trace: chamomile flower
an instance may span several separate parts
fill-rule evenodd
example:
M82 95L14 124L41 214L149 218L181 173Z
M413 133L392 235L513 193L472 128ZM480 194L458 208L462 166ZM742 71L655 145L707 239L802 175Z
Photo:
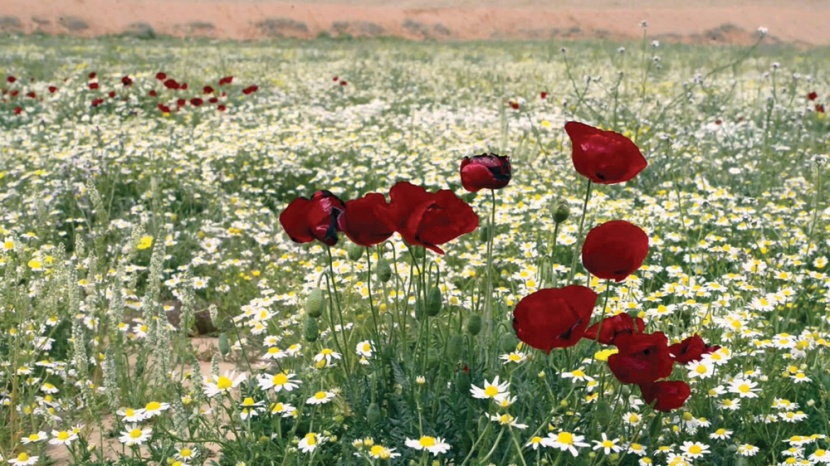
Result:
M645 456L647 453L647 451L643 445L635 442L634 442L628 445L627 452L633 454L640 456Z
M524 353L519 351L516 351L501 355L500 358L505 365L511 363L519 364L527 360L527 355Z
M451 447L442 437L422 436L418 439L411 439L407 438L405 442L406 446L420 451L425 450L436 456L449 451Z
M258 386L263 390L268 390L272 388L277 392L284 390L289 392L299 387L302 382L299 380L291 380L297 375L289 372L281 372L273 375L262 374L257 377Z
M211 398L221 393L228 393L246 379L246 374L242 373L237 375L232 370L231 372L227 372L223 375L206 377L204 380L204 385L203 389L206 396Z
M721 440L725 440L730 438L733 432L724 428L719 428L708 436L712 439Z
M619 442L619 439L609 439L604 431L601 435L603 440L594 440L593 450L597 450L602 449L606 455L619 452L623 448L616 443Z
M590 381L595 380L584 372L582 368L579 368L571 372L565 372L560 375L564 378L570 378L577 381Z
M21 452L16 458L12 458L7 462L15 466L24 466L33 465L37 463L40 457L36 456L29 456L26 452Z
M400 453L396 453L394 448L388 448L380 444L376 444L371 446L367 454L374 459L379 459L386 460L400 456Z
M49 445L57 445L62 444L68 446L74 441L78 439L78 435L71 431L58 431L52 430L52 436L53 438L49 440Z
M128 446L141 445L149 439L152 433L152 429L150 427L140 428L135 425L126 426L126 430L121 432L119 439L120 442Z
M331 366L333 360L341 360L341 354L334 351L328 348L324 348L321 352L314 356L314 361L318 363L318 364L325 360L325 366Z
M319 434L313 432L309 432L299 441L298 448L305 453L309 453L315 450L318 446L326 441L327 437L320 436Z
M484 380L484 388L479 388L478 386L472 385L471 389L471 393L474 398L481 399L493 399L498 400L504 398L505 396L509 396L508 387L509 389L509 382L499 383L499 376L496 376L491 383Z
M264 410L264 401L259 401L255 402L252 397L246 397L240 405L241 412L240 413L241 420L245 420L252 417L256 417L260 412Z
M185 462L194 460L198 454L198 449L194 447L193 448L189 447L183 447L179 449L175 455L175 458Z
M545 443L545 439L542 437L538 436L533 436L524 446L529 447L533 449L533 450L537 450L540 446L546 446Z
M698 442L693 442L685 441L680 448L684 455L694 459L702 457L704 455L709 453L709 446Z
M270 346L266 352L262 357L262 359L277 360L282 359L288 355L279 348L280 347L274 346Z
M46 433L42 431L31 434L22 438L21 439L21 443L25 445L28 444L35 443L46 440L48 437Z
M760 390L758 387L758 383L749 379L737 378L732 381L733 382L729 385L728 392L737 394L741 398L757 398Z
M357 354L363 357L367 358L371 358L373 354L374 348L372 342L368 340L357 343L356 350Z
M737 453L742 456L746 456L748 457L755 456L760 450L758 447L750 444L742 444L738 446Z
M820 448L816 450L809 456L809 460L814 464L822 463L826 464L830 464L830 451Z
M714 373L714 364L707 360L703 359L702 360L694 361L684 365L687 370L688 377L691 379L697 378L704 379L710 378Z
M335 393L328 391L319 391L305 401L308 404L315 405L324 404L328 403L336 397Z
M154 401L150 401L143 410L146 418L151 418L159 415L164 411L168 410L170 406L168 403L162 403Z
M528 427L526 424L522 424L518 423L516 419L510 414L505 413L500 415L489 415L489 418L493 421L497 422L502 425L506 425L520 429L524 429Z
M270 410L271 414L279 414L283 417L290 417L296 414L296 408L290 404L280 402L276 402L272 404Z
M557 449L570 452L574 457L578 456L578 448L587 447L591 446L587 443L583 442L584 436L577 435L566 431L561 431L555 434L549 433L547 437L550 446Z
M642 420L642 416L636 412L630 411L623 415L623 422L628 425L635 426L639 425Z

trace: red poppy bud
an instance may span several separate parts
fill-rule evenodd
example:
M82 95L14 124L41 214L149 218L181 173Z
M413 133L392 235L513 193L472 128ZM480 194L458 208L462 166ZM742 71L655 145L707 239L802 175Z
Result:
M709 354L718 350L721 346L708 346L701 337L696 334L691 337L689 337L678 343L669 346L669 351L674 358L676 362L684 365L692 362L701 360L704 354Z
M397 229L408 244L422 246L440 254L445 253L438 246L473 231L478 227L479 219L471 207L451 191L442 189L436 193L429 193L422 187L406 182L399 182L390 190L391 206Z
M181 83L179 87L180 90L187 90L188 88L188 83L184 82L186 83Z
M36 98L36 93L32 91L31 91L26 94L27 97L34 99Z
M348 82L345 80L341 80L339 83L340 86L344 87L348 85Z
M619 282L635 271L639 269L648 253L648 236L641 228L623 220L613 220L593 228L587 235L582 248L582 263L591 274L604 279L612 279Z
M395 231L395 224L390 205L388 204L384 195L377 193L368 193L364 197L346 202L344 211L338 220L339 229L356 244L363 246L371 246L387 240Z
M464 157L461 163L460 172L461 179L464 189L471 192L476 192L482 189L499 189L504 187L510 182L512 175L512 169L509 158L510 157L493 154L483 154L472 157Z
M345 209L345 205L339 198L328 191L322 190L315 193L311 199L300 197L291 202L280 215L279 220L284 229L293 242L306 243L316 239L330 246L337 244L338 219Z
M645 328L645 324L642 318L632 318L628 313L620 313L602 320L602 322L595 323L586 330L583 337L590 340L598 340L600 343L608 345L614 344L616 337L621 334L642 333Z
M218 103L218 98L214 97L213 97L208 100L209 103L214 104Z
M652 383L671 374L673 366L673 361L668 349L668 339L661 331L651 334L628 334L624 333L617 336L614 343L619 352L610 356L608 360L609 367L617 379L622 383L641 384Z
M598 297L594 291L581 285L571 285L566 287L542 289L525 297L517 304L513 314L513 327L519 339L530 346L548 352L555 348L565 348L575 345L583 335L589 321Z
M825 108L823 104L816 104L815 107L815 111L818 113L825 113Z
M116 96L116 92L114 91L110 91L108 94L109 97L111 98L115 98Z
M572 142L572 161L577 172L596 183L605 184L613 184L628 181L632 179L647 166L647 162L637 147L631 140L620 134L610 131L605 131L574 121L566 123L565 128Z
M665 412L680 408L691 395L691 391L690 387L686 382L680 381L663 381L654 383L639 385L646 404L652 405L655 410Z
M20 106L16 106L13 110L13 111L15 115L19 115L22 114L23 110Z
M186 104L186 100L182 98L179 99L178 98L176 103L178 108L184 107Z
M254 85L252 85L242 90L243 94L248 95L249 95L257 91L258 90L258 86Z
M518 110L520 109L520 105L519 102L510 100L512 101L510 101L508 102L510 107L514 110Z
M332 81L337 82L339 81L339 77L337 76L333 76Z

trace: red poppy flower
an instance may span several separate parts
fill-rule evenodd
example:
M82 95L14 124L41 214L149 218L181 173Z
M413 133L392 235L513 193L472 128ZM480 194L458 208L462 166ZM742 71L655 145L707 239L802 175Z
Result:
M32 99L35 99L37 97L35 92L33 91L31 91L27 93L26 96Z
M217 106L217 110L221 112L223 112L227 110L227 107L223 104L221 104Z
M164 81L164 86L168 89L174 90L178 90L179 88L179 83L175 80L171 78Z
M16 82L17 78L15 76L9 75L8 77L7 75L6 81L11 84L12 83Z
M104 99L100 98L95 98L97 99L92 100L91 105L92 107L96 107L100 105L104 102Z
M100 89L99 88L100 86L98 82L93 82L88 84L89 89L94 90Z
M193 98L190 100L190 104L195 107L199 107L199 106L203 105L204 101L200 98L196 97L197 98Z
M184 82L185 83L181 83L179 87L180 90L187 90L188 88L188 83Z
M337 76L333 76L332 81L336 82L339 81L339 77Z
M91 80L95 79L97 77L97 73L95 72L90 72L88 75L88 79Z
M582 263L591 274L604 279L614 279L617 283L623 280L630 274L639 269L648 253L648 235L637 226L623 220L613 220L593 228L586 237L582 249Z
M616 337L621 334L642 333L645 328L645 324L642 318L633 318L625 312L603 319L601 323L596 323L588 328L585 332L583 338L591 340L598 340L600 343L608 345L614 344ZM599 332L599 339L597 337Z
M479 219L471 207L451 191L442 189L436 193L429 193L422 187L406 182L399 182L390 190L391 206L397 229L408 244L422 246L440 254L445 253L438 246L474 230L478 227Z
M186 100L182 98L178 99L177 98L176 106L180 108L185 106L186 104Z
M231 84L233 80L233 76L228 76L221 78L219 81L219 85L222 86L227 84Z
M338 220L339 229L356 244L363 246L371 246L385 241L395 233L395 223L391 209L384 195L377 193L370 193L359 199L349 201L345 203L345 210Z
M50 93L55 93L58 89L57 87L53 86L49 86L48 89Z
M518 110L520 109L520 105L518 101L514 101L512 100L508 102L509 106L514 110Z
M543 100L544 100L548 97L548 93L544 91L543 90L540 94L540 98Z
M214 90L211 86L204 86L203 89L203 93L206 94L211 94L215 91Z
M257 91L258 90L258 86L254 85L251 85L242 90L243 94L248 95L249 95Z
M640 385L641 392L646 403L653 406L654 410L667 412L682 407L691 394L691 390L688 384L682 381L663 381L654 383Z
M572 161L577 172L596 183L605 184L614 184L628 181L632 179L647 166L647 162L637 147L631 140L620 134L610 131L605 131L577 122L572 121L565 124L565 129L572 142Z
M209 103L214 104L218 103L218 98L214 97L213 97L208 100Z
M808 94L807 98L811 101L815 100L818 96L818 94L814 91L813 91Z
M555 348L565 348L575 345L583 335L589 321L598 296L593 290L580 285L572 285L562 288L552 288L542 289L525 297L517 304L513 314L513 327L519 339L530 346L548 352Z
M504 187L510 182L512 174L512 169L509 158L510 157L497 155L492 153L479 155L472 157L464 157L461 163L460 174L463 187L468 191L472 192L476 192L482 189L499 189Z
M133 84L133 80L128 76L123 76L121 79L123 86L130 86Z
M340 80L339 85L343 87L347 86L348 84L349 83L345 80Z
M15 90L10 93L10 96L14 98L15 97L19 95L20 91L19 90Z
M669 351L676 361L681 364L686 364L690 362L701 360L703 355L711 353L718 350L721 346L708 346L701 337L696 334L691 337L689 337L678 343L669 346Z
M149 92L149 96L154 97L158 96L157 95L157 92L154 90L150 90Z
M156 77L157 80L162 81L166 80L167 78L167 77L166 73L162 72L158 72L155 77Z
M15 115L19 115L22 114L23 110L21 107L17 106L13 109L13 111Z
M825 113L825 108L823 104L816 104L815 107L815 111L818 113Z
M111 98L115 98L116 96L116 92L114 91L110 91L108 94L109 97Z
M669 376L672 372L673 362L668 347L668 339L661 331L651 334L630 334L624 333L616 336L614 343L619 352L610 356L608 362L611 371L619 381L624 383L639 384L651 383L659 379Z
M280 215L279 220L284 229L293 242L306 243L316 239L330 246L337 244L338 219L345 209L344 202L327 190L322 190L315 193L310 200L303 197L298 198L291 202Z
M171 113L171 111L170 107L164 104L159 103L158 105L157 103L157 108L163 113L167 113L167 114Z

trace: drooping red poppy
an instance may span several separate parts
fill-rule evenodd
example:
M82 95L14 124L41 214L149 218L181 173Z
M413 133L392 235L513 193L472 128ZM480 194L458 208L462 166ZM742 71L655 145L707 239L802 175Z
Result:
M162 81L163 81L167 79L167 77L166 73L162 72L158 72L155 76L157 80Z
M583 338L591 340L597 340L603 344L609 345L613 344L617 336L624 333L632 334L633 333L643 333L645 326L644 320L638 317L633 318L625 312L603 319L601 323L599 322L592 325L585 331ZM597 337L599 332L599 339Z
M531 347L549 352L554 348L565 348L575 345L583 335L589 321L598 296L592 289L579 285L572 285L562 288L552 288L542 289L525 297L517 304L513 314L513 327L518 338Z
M582 249L582 263L591 274L603 279L612 279L619 282L635 271L640 268L648 252L648 236L640 227L623 220L613 220L595 227L586 236Z
M200 107L205 102L200 98L196 97L191 99L190 100L190 104L195 107Z
M691 390L689 385L683 381L662 381L653 383L640 385L641 392L646 404L653 405L653 409L665 412L680 408L691 395Z
M133 84L133 80L128 76L127 77L126 75L121 78L122 85L126 87L129 86L130 86Z
M293 242L306 243L316 239L330 246L337 244L338 219L345 209L345 204L337 196L326 190L315 192L311 199L300 197L291 202L280 215L279 220L284 229Z
M572 161L577 172L596 183L605 184L614 184L628 181L632 179L647 166L647 162L636 145L629 139L622 135L612 131L604 131L582 123L572 121L565 124L565 129L572 142Z
M251 85L242 90L243 94L245 95L249 95L257 91L258 90L258 86L256 85Z
M817 92L813 91L808 94L807 98L811 101L815 100L818 96Z
M678 343L669 346L669 351L676 361L681 364L687 364L690 362L701 360L704 354L709 354L718 350L721 346L708 346L705 342L699 335L696 334Z
M638 333L634 334L624 333L616 336L614 343L619 352L610 356L608 362L611 371L620 382L634 384L644 384L654 382L671 374L673 366L673 361L669 352L667 338L661 331L651 334Z
M361 198L345 202L345 210L340 216L338 221L340 230L356 244L363 246L371 246L385 241L395 233L396 225L392 214L391 207L387 202L385 196L379 193L369 193Z
M422 187L406 182L399 182L390 190L391 206L397 230L408 244L422 246L440 254L445 252L437 246L473 231L478 227L479 219L471 207L451 191L442 189L435 193L429 193Z
M460 170L460 176L464 189L471 192L476 192L482 189L499 189L504 187L510 182L512 175L512 169L509 157L491 153L468 157L464 157L461 163Z

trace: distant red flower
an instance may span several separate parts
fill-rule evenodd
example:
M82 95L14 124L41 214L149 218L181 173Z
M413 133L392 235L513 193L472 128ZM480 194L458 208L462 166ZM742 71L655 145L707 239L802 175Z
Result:
M225 105L221 104L217 106L217 110L221 112L223 112L227 110L227 107Z
M97 98L93 100L92 99L91 105L92 107L96 107L100 105L104 102L104 99L102 98Z
M620 382L634 384L642 384L651 383L670 375L672 371L673 363L668 347L668 339L661 331L651 334L642 333L634 334L624 333L616 336L614 343L619 352L610 356L608 360L609 367L614 375Z
M544 100L548 97L548 93L544 91L543 90L540 94L540 98L543 100Z
M251 85L242 90L243 94L248 95L249 95L257 91L258 90L258 86L254 85Z
M154 90L150 90L148 94L149 94L149 96L153 97L157 97L157 92Z
M55 93L58 89L57 87L53 86L49 86L48 89L50 93Z
M200 98L196 97L197 98L193 98L190 100L190 104L195 107L199 107L199 106L203 105L204 101Z
M542 289L523 298L514 309L512 324L518 338L531 347L549 352L554 348L565 348L575 345L581 338L588 324L598 296L593 290L580 285L571 285L563 288L552 288Z
M340 80L339 83L340 86L343 87L347 86L348 84L349 83L345 80Z
M16 82L17 78L15 76L11 75L9 75L8 77L7 75L6 81L11 84L15 82Z
M157 103L157 108L163 113L168 113L166 114L172 113L170 107L164 104L160 103L158 105Z
M300 197L292 201L280 215L279 220L282 226L292 241L299 243L308 243L316 239L330 246L337 244L338 219L345 210L345 204L337 196L326 190L315 192L311 199Z
M669 346L669 351L674 358L676 363L685 364L692 362L701 360L704 354L708 354L718 350L721 346L708 346L701 337L696 334L691 337L689 337L678 343Z
M665 412L680 408L691 395L691 390L688 384L682 381L662 381L658 382L639 385L646 404L653 405L653 409Z
M818 113L825 113L825 108L823 104L816 104L815 107L815 111Z
M203 94L210 94L214 93L214 89L210 86L204 86L203 89Z
M577 122L572 121L565 124L565 128L572 142L572 161L577 172L596 183L605 184L614 184L628 181L632 179L647 166L647 162L637 147L631 140L620 134L610 131L605 131Z
M479 219L471 207L451 191L442 189L435 193L429 193L422 187L406 182L398 182L390 191L392 212L396 221L397 230L408 244L422 246L439 254L445 253L438 246L473 231L478 227Z
M93 82L88 84L88 88L92 90L96 90L99 89L100 86L98 82Z
M180 86L179 87L179 83L175 80L171 78L164 81L164 86L168 89L174 90L178 90Z
M208 100L209 103L214 104L218 103L218 99L217 97L213 97Z
M129 86L130 86L133 84L133 80L128 76L123 76L121 79L122 85L126 87Z
M461 163L460 170L460 176L464 189L471 192L476 192L482 189L500 189L506 186L510 182L512 175L512 168L510 162L509 157L492 154L484 154L471 157L464 157Z
M114 91L110 91L108 94L109 97L111 98L115 98L116 96L116 92Z
M361 198L346 202L344 211L338 220L339 230L343 231L350 240L361 246L371 246L385 241L395 233L396 227L390 206L387 202L385 196L379 193L369 193Z
M520 108L520 104L518 101L510 100L508 103L511 109L515 110L519 110Z
M20 91L18 90L13 90L10 94L10 96L14 98L15 97L19 95Z
M26 96L32 99L35 99L37 96L35 92L33 91L31 91L27 93Z
M334 77L333 75L332 81L337 82L339 81L339 77L335 75Z
M176 102L177 107L180 108L185 106L187 101L183 98L179 98Z
M612 279L619 282L635 271L639 269L648 253L648 236L640 227L623 220L613 220L593 228L586 237L582 249L582 263L591 274L603 279Z
M13 111L15 115L19 115L22 114L23 110L20 106L16 106L13 110Z
M162 81L163 81L167 79L167 77L166 73L162 72L158 72L155 76L157 80Z
M600 322L594 324L585 331L583 338L591 340L598 340L600 343L608 345L614 344L616 337L621 334L643 333L645 326L643 319L639 318L633 318L628 314L624 312L604 319ZM599 339L597 337L599 332Z
M187 90L188 88L188 83L184 82L185 83L181 83L179 87L180 90Z
M95 72L90 72L88 75L88 79L91 80L96 79L97 75L97 73Z
M812 101L816 99L818 96L818 95L814 90L807 95L808 100Z
M234 78L232 77L234 76L227 76L225 77L224 77L219 80L219 84L220 86L232 84Z

